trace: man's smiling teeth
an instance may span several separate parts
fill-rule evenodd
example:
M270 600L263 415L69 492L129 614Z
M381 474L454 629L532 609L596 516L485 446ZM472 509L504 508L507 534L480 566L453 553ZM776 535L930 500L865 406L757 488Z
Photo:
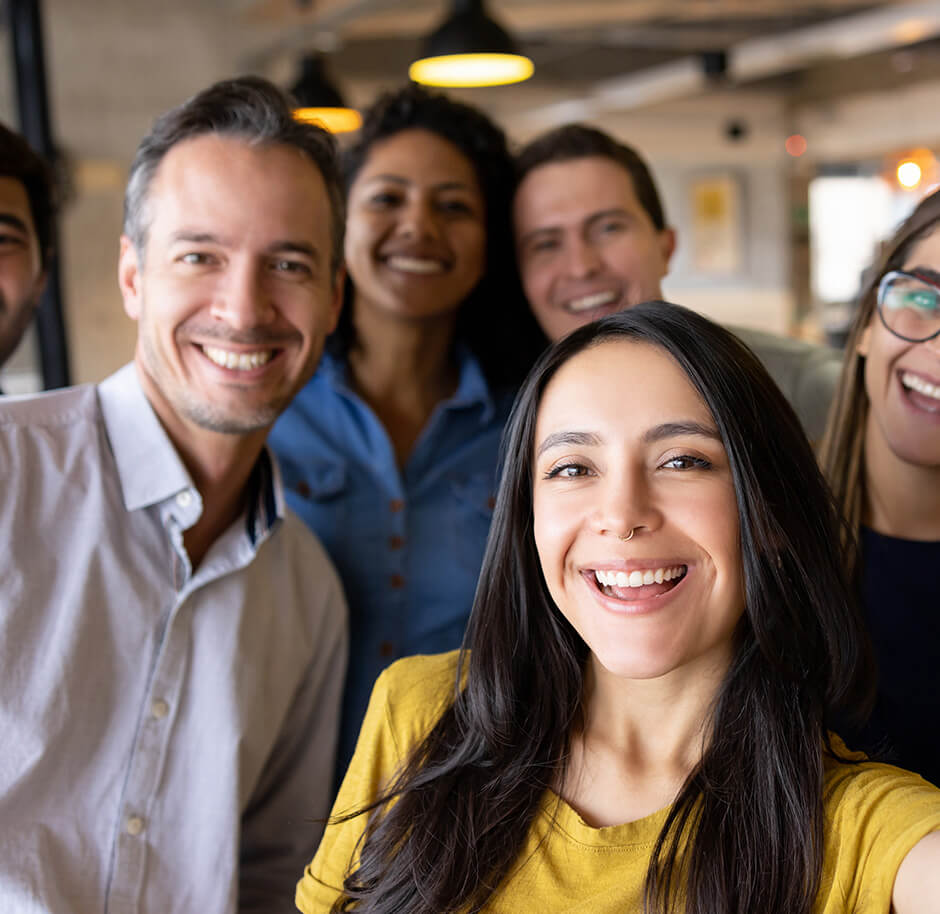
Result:
M672 567L630 571L632 572L595 570L595 576L598 583L603 586L615 587L639 587L656 583L663 583L681 577L685 572L685 566L680 565Z
M219 366L234 370L247 371L260 367L270 360L273 354L273 350L261 350L249 353L238 353L216 347L202 346L203 351L210 360Z
M399 271L426 275L440 273L444 271L444 264L437 260L431 260L412 257L401 255L395 255L387 258L386 262L388 266Z
M603 291L578 298L572 299L564 305L566 309L573 312L579 312L591 310L610 304L618 299L619 293L612 291Z
M901 378L902 384L906 387L931 398L940 400L940 387L936 386L909 372L904 372Z

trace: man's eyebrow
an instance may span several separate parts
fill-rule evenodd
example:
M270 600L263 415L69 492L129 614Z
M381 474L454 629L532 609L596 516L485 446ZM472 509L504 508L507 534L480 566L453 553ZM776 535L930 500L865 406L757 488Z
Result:
M585 221L586 225L591 226L596 222L615 217L630 219L635 219L634 214L623 208L619 207L613 207L590 214Z
M537 227L526 232L520 236L518 243L520 247L530 242L535 238L545 235L558 234L562 230L560 226L550 225Z
M564 445L571 446L598 446L601 442L600 436L590 432L568 431L550 433L537 448L536 457L538 457L547 450L551 448Z
M596 222L615 217L630 219L636 218L633 214L623 208L615 207L591 213L580 224L590 227ZM518 244L522 246L538 236L562 232L564 227L556 225L546 225L536 227L521 235Z
M722 438L715 427L692 420L682 420L682 421L662 423L649 429L643 434L644 443L653 443L668 438L686 435L701 436L721 442Z
M27 235L29 234L29 226L20 218L10 213L4 212L0 212L0 224L5 224Z
M224 239L220 236L207 232L202 232L193 230L183 229L170 234L170 243L180 242L199 243L213 243L224 244Z
M288 239L274 241L267 249L269 254L284 253L294 253L306 255L317 262L320 258L320 253L319 249L310 243L297 241Z
M316 260L320 259L320 252L315 246L307 242L288 239L278 239L267 246L266 250L267 254L288 253L295 253L302 254ZM184 229L171 234L170 239L171 244L180 242L202 244L218 244L224 247L228 242L224 237L208 232L195 231Z

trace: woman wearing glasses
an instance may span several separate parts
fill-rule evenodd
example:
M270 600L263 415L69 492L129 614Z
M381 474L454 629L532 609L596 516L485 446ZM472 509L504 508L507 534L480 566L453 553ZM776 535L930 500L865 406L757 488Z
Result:
M940 231L940 192L925 198L884 248L883 256L861 289L859 311L847 344L847 355L822 448L822 462L844 514L860 545L859 567L854 570L870 626L878 660L880 683L875 711L859 747L880 750L897 763L940 784L940 694L935 683L940 663L940 470Z

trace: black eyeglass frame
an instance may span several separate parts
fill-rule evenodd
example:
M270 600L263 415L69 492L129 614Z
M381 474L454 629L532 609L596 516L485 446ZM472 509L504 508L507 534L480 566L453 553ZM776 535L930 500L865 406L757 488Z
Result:
M879 282L876 297L876 306L880 320L885 328L894 336L907 342L916 343L926 342L940 335L940 327L928 336L921 338L913 338L905 336L890 327L884 315L883 306L885 290L891 281L900 276L916 280L935 289L940 297L940 285L919 274L900 270L894 270L885 274Z

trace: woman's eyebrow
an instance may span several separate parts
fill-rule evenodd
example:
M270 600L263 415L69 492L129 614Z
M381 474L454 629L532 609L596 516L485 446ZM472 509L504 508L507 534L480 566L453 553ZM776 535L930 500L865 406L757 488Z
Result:
M562 431L549 434L538 447L535 457L538 457L547 450L553 447L564 445L569 446L596 446L600 444L600 438L595 433L574 431Z
M904 272L906 272L922 276L927 279L932 283L940 285L940 273L928 267L922 266L918 266Z
M647 430L643 437L644 442L653 443L667 438L685 435L695 435L721 441L721 437L715 427L692 420L662 423Z

